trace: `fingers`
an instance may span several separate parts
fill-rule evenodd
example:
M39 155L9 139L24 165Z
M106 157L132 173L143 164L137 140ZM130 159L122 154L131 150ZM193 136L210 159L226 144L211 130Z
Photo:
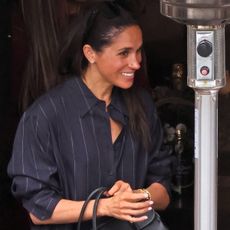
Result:
M132 192L132 190L129 184L121 180L120 180L116 182L108 192L107 194L111 196L112 196L119 192L123 192L127 191Z
M134 203L130 202L126 202L124 206L124 208L126 208L132 210L138 210L146 212L152 209L153 203L155 202L151 201L145 201L143 202L136 202ZM129 213L132 214L136 214L134 213Z
M149 218L148 217L144 215L144 216L135 217L133 216L128 216L126 220L130 222L131 223L140 222L145 220Z
M148 194L146 193L135 193L132 191L127 190L129 191L118 190L120 191L115 192L114 195L111 195L111 191L108 191L107 196L109 195L111 197L118 202L126 201L132 203L136 203L141 201L145 201L148 200Z
M144 214L148 211L152 210L153 201L138 202L134 203L130 202L124 202L126 201L122 202L121 201L119 208L120 209L119 212L120 213L124 215L128 215L135 216Z
M115 183L107 193L107 195L111 197L107 199L106 212L108 216L112 216L112 217L124 220L131 222L138 222L146 220L148 218L145 213L152 209L153 203L153 201L147 199L150 198L146 192L135 191L132 190L131 186L127 183L121 180L120 180Z
M152 209L153 201L146 200L146 197L144 193L137 193L123 192L109 198L107 198L108 203L107 207L107 211L108 215L113 217L116 218L134 222L142 221L147 218L146 217L146 212Z
M150 211L153 208L150 206L146 206L142 208L138 208L134 206L131 209L130 206L126 204L125 207L120 207L119 212L115 213L115 215L113 215L113 217L124 220L131 222L138 222L146 220L148 217L146 216L146 212Z
M145 204L144 202L148 200L148 194L144 193L140 193L128 192L121 192L119 193L118 193L114 196L118 196L116 197L121 201L125 201L129 202L133 204L135 203L136 205L140 205L142 202L140 201L143 201L143 204Z

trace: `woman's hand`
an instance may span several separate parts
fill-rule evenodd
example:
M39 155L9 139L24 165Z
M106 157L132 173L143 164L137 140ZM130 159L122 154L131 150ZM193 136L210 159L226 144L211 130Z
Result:
M97 214L104 216L110 216L119 219L125 220L131 222L138 222L147 219L146 212L152 209L153 202L146 199L148 198L146 193L136 193L132 190L130 185L128 183L121 181L117 181L107 193L110 197L105 199L101 199L99 203L98 211L99 213Z
M132 190L131 186L127 183L121 180L120 180L116 182L110 189L107 193L108 196L113 196L117 194L115 193L122 192L132 192Z

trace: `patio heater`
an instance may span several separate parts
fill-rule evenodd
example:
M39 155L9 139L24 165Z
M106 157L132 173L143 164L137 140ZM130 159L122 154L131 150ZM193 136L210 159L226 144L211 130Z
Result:
M195 144L194 148L195 168L195 198L194 217L195 221L194 226L195 230L217 230L217 185L218 171L217 167L218 151L218 92L225 84L225 25L230 22L230 0L160 0L162 14L176 21L187 25L187 62L188 66L187 81L188 86L194 89L195 93Z

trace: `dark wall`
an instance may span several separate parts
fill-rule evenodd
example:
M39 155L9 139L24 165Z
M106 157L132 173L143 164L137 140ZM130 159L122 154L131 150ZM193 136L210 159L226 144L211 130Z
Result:
M187 30L186 25L180 24L160 14L160 1L145 0L149 3L145 13L141 18L141 24L143 28L145 44L145 50L147 54L149 75L151 82L153 86L160 84L167 84L168 78L172 77L171 76L172 70L172 64L177 63L187 64ZM226 69L230 69L230 24L226 28Z
M177 63L181 63L186 64L186 26L175 22L165 17L160 14L160 6L159 1L149 1L149 3L145 13L141 18L141 24L143 28L145 45L145 50L147 55L148 65L148 69L150 80L153 86L160 84L167 84L168 78L172 77L171 76L172 68L172 64Z
M10 52L9 54L10 46L10 35L11 23L9 19L10 19L10 4L7 3L7 1L3 1L1 2L0 3L0 51L0 61L1 65L0 72L0 108L5 108L6 104L7 96L8 98L9 89L10 63Z
M28 230L28 224L27 217L24 210L21 206L12 196L10 192L10 188L11 182L6 173L8 163L11 153L13 139L19 117L18 108L18 102L20 83L22 80L22 74L17 70L22 67L23 55L14 55L20 51L23 43L16 41L20 40L18 35L15 36L17 30L21 31L18 25L19 21L18 12L18 6L15 1L7 0L0 0L0 229L5 230L12 230L16 229L21 230ZM13 20L17 17L17 20ZM13 61L15 56L15 62Z

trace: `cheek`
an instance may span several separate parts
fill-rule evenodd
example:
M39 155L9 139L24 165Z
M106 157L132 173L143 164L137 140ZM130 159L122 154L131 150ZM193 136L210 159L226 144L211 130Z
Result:
M112 75L110 74L115 74L119 72L124 68L127 66L127 61L124 59L122 59L117 56L109 54L110 55L105 55L99 60L98 61L99 67L101 71L102 71L105 75L106 73Z
M105 65L104 65L109 72L117 72L123 69L126 65L127 64L123 61L121 61L117 59L113 59L110 57L111 58L107 60Z

